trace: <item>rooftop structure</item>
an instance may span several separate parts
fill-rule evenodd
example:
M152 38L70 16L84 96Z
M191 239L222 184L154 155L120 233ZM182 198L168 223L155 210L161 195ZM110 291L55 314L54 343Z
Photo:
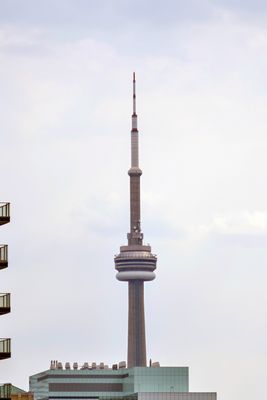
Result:
M31 392L27 392L13 385L11 385L11 400L33 400L33 394Z
M52 361L50 369L37 374L30 377L30 389L34 394L34 399L39 400L88 399L111 400L199 400L216 400L216 393L189 393L189 376L188 367L141 367L125 368L125 363L117 364L110 368L102 363L99 364L86 362L80 366L75 362L72 366L68 361L65 365L60 362Z
M33 394L29 392L27 392L11 384L2 384L4 385L0 385L0 400L33 400Z

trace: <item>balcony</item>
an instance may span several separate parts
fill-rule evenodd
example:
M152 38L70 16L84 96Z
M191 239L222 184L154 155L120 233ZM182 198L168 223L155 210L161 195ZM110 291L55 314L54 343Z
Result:
M6 223L10 222L10 203L0 203L0 225L6 224Z
M10 312L11 311L10 298L10 293L0 293L0 315L6 314Z
M0 400L7 400L11 399L11 397L12 385L10 384L0 384Z
M11 357L11 339L9 338L3 338L1 339L0 340L0 360L6 359Z
M8 265L8 246L6 245L1 245L0 243L0 270L6 268Z

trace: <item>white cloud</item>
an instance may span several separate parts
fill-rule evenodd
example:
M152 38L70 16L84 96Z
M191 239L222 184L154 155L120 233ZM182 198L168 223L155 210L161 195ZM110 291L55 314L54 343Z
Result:
M20 29L13 25L2 25L0 29L0 49L3 50L17 50L23 48L27 48L37 44L40 34L41 36L41 31L38 29Z
M222 215L214 217L210 224L203 225L197 226L192 228L192 232L197 232L205 235L209 234L216 233L224 235L267 235L267 211L244 211L237 214L232 214Z

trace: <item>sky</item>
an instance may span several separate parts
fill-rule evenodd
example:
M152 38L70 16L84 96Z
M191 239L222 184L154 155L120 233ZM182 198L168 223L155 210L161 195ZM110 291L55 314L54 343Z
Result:
M148 357L164 366L190 366L190 391L216 391L220 400L263 398L267 376L267 293L266 289L267 269L267 133L266 109L267 95L267 3L259 0L174 1L106 0L0 0L0 141L1 201L10 201L12 221L0 229L0 242L9 244L9 268L1 272L1 292L12 292L12 313L1 317L1 337L12 337L12 359L0 362L0 382L8 382L27 390L29 376L49 368L50 360L106 363L110 365L126 359L127 335L127 285L116 281L113 257L126 242L129 225L129 183L132 71L137 75L137 106L140 137L140 165L142 169L142 227L145 239L158 257L157 279L145 285L146 328Z

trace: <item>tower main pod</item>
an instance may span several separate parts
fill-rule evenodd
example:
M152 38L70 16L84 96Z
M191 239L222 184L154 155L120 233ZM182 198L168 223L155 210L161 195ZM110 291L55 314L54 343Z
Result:
M151 247L147 245L143 245L143 234L141 231L140 206L140 179L142 172L139 166L139 147L138 143L139 135L137 127L136 100L136 81L134 72L133 77L133 108L131 138L131 167L128 172L130 179L130 231L127 236L128 240L128 245L120 247L120 254L115 257L115 267L118 272L116 276L118 280L128 282L128 346L127 367L143 366L147 366L146 355L145 321L144 302L144 282L153 280L155 277L155 273L157 258L151 252Z

